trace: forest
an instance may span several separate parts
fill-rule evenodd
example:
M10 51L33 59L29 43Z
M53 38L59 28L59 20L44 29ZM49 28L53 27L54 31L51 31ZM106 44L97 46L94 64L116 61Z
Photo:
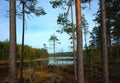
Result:
M84 10L88 7L90 7L94 4L90 3L95 0L49 0L49 2L52 8L56 10L58 9L62 9L63 11L61 14L60 12L57 19L56 17L56 23L62 27L56 31L60 34L67 33L65 34L69 35L69 40L71 44L69 47L73 50L68 52L61 51L56 53L56 49L57 45L64 41L59 42L58 38L56 34L51 35L48 41L51 42L52 46L53 53L49 53L45 43L42 48L36 48L25 44L25 27L26 19L27 15L34 15L38 17L41 16L41 17L48 14L47 13L42 7L38 7L39 0L6 0L9 4L9 39L2 41L1 39L0 42L0 83L120 83L120 0L98 0L98 3L94 3L99 5L99 9L97 11L94 15L95 16L93 19L95 26L92 26L92 30L90 32L89 28L89 24L86 17L85 16L82 12ZM17 44L16 38L17 38L16 32L17 26L16 28L17 23L15 18L20 17L22 21L22 40L21 38L22 43L21 44ZM61 62L67 61L63 64L61 64L60 60ZM49 62L52 61L52 64ZM75 15L75 19L74 21L74 17ZM21 7L17 7L20 6L21 4ZM19 3L20 5L17 4ZM89 36L90 38L87 37Z
M28 59L32 58L30 59L43 58L48 58L49 55L46 49L44 48L41 49L33 48L27 45L24 45L24 51L25 55L24 53L24 59ZM9 58L9 42L7 39L6 41L0 42L0 56L1 54L0 59L1 60L8 60ZM16 50L17 54L16 52L16 59L19 60L20 60L21 50L22 45L21 47L21 45L17 45ZM43 57L43 55L44 55L44 56Z

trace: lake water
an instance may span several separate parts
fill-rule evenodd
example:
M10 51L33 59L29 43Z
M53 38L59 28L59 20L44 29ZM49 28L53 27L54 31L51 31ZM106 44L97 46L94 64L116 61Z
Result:
M54 60L56 61L52 60L49 60L48 65L55 65L53 64L58 65L67 65L75 63L73 61L73 57L54 57L56 58L60 58L60 60ZM53 57L48 57L51 58L55 58Z

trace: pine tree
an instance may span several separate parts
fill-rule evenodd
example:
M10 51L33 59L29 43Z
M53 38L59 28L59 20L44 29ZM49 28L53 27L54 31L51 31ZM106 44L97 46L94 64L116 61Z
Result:
M16 0L10 0L10 41L9 54L9 83L17 83L17 73L16 60Z

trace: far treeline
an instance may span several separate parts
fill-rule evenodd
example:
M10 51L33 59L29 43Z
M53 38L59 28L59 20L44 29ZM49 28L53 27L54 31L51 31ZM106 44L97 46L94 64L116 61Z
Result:
M55 58L56 56L59 57L73 57L73 55L74 57L73 52L57 52L59 53L55 53ZM54 56L54 53L52 53L48 54L52 57Z
M50 54L48 53L47 49L43 48L39 49L41 48L37 49L39 48L33 48L30 46L26 45L24 46L25 50L25 54L24 59L28 59L30 58L34 59L39 58L48 58L50 56L50 57L54 57L54 53L50 53ZM3 41L0 41L0 60L8 60L9 56L9 41L7 40ZM119 55L120 49L116 43L115 42L112 46L111 44L111 50L107 53L110 53L108 57L110 61L114 59L118 59ZM85 56L85 57L88 56L86 57L90 56L92 57L93 56L100 56L100 50L97 49L91 45L88 47L87 46L87 50L86 48L83 53ZM57 52L59 53L55 53L56 58L57 56L64 57L73 57L73 52ZM16 55L18 61L19 59L20 61L21 46L19 43L16 48L17 48L17 57Z
M25 52L24 50L25 54L24 59L29 59L30 58L34 59L39 58L48 58L49 56L53 57L54 55L54 53L50 53L50 55L47 50L48 49L42 48L40 49L36 48L32 48L31 46L26 45L24 46L25 50ZM9 56L9 41L7 40L3 41L0 41L0 60L8 60ZM70 56L68 57L73 57L73 53L71 52L58 52L60 53L55 53L55 56L67 57ZM19 43L17 46L17 57L16 55L18 61L19 60L20 60L21 49L21 45Z
M33 48L27 45L25 45L24 48L24 52L25 54L24 59L30 59L43 58L48 58L49 55L46 49L42 48L43 49ZM7 40L5 41L0 41L0 60L8 60L9 56L9 41ZM20 59L21 51L21 45L18 44L16 47L17 49L17 57L16 55L18 61Z

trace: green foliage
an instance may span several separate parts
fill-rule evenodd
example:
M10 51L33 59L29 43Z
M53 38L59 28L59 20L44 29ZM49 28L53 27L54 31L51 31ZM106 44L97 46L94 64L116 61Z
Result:
M69 0L51 0L50 3L51 4L53 8L57 8L65 6L63 7L68 6L71 4L69 4ZM81 0L81 3L90 3L92 1L90 0ZM75 3L75 0L72 0L73 3Z
M50 36L49 41L50 43L51 41L54 49L54 53L55 52L56 44L60 44L59 40L56 35L55 36L54 34Z
M89 3L93 0L81 0L81 3Z
M53 41L54 42L59 41L57 37L56 35L55 37L54 33L52 36L51 34L49 41Z
M62 26L62 29L61 30L57 30L58 33L62 33L65 32L71 36L70 38L72 38L72 22L71 24L70 20L67 19L67 17L66 13L62 14L59 14L57 21L57 25L58 24ZM76 31L76 27L75 29L74 27L74 31ZM73 26L75 27L75 25Z
M36 15L37 16L43 15L47 14L44 9L45 8L43 8L40 6L38 6L38 1L40 0L17 0L16 5L16 15L21 18L22 14L23 16L22 12L23 14L22 7L21 5L24 4L25 6L25 12L27 15L32 14ZM5 0L8 1L10 0Z
M46 49L41 49L33 48L27 45L25 45L24 48L25 56L24 54L24 59L30 59L43 58L48 58L49 55ZM5 60L8 59L9 55L9 41L8 40L1 42L0 40L0 58L1 60ZM17 53L17 56L16 56L18 60L20 58L21 52L21 45L17 45L16 49Z
M0 59L6 60L4 59L8 58L9 54L9 41L7 39L6 41L0 42Z
M118 0L105 0L106 14L106 20L107 32L108 48L109 54L108 56L112 58L113 57L115 57L120 56L120 47L119 49L120 45L120 32L119 34L120 30L119 28L120 24L120 20L119 22L120 18L120 12L119 14L120 10L120 1ZM99 9L94 20L97 24L96 25L93 29L90 35L92 36L90 36L91 38L90 45L94 46L94 48L99 50L100 48L101 50L101 39L102 41L101 36L101 24L100 26L101 22L100 17L101 16L100 11Z
M90 33L90 38L91 38L90 42L90 46L91 46L97 49L100 49L101 41L100 28L101 27L95 27L91 30L93 31Z
M62 25L62 26L67 27L70 23L70 22L67 18L67 14L65 13L63 14L59 14L57 21L57 24Z
M61 53L56 53L56 57L60 57L58 56L62 57L66 57L69 56L73 57L73 52L59 52ZM48 55L53 56L55 55L52 53Z
M62 7L60 6L64 7L62 6L67 3L66 0L52 0L54 1L50 1L50 5L51 4L53 8Z
M112 39L116 40L114 41L120 40L120 33L118 32L120 32L119 28L120 24L119 19L120 21L120 12L119 14L120 10L120 1L118 0L113 0L109 1L111 0L106 0L105 4L106 2L106 9L107 13L106 11L106 16L108 20L106 20L107 22L108 30L110 30L110 32Z
M86 19L84 13L82 16L82 27L85 35L86 34L89 32L88 29L88 23Z
M93 76L98 77L102 76L102 71L101 60L100 51L91 46L91 47L88 48L84 50L84 60L85 72L85 76L88 77L95 77Z
M36 53L35 51L35 56L32 57L39 58L48 58L49 56L49 55L46 49L37 49Z
M31 14L32 13L36 15L37 16L41 15L45 15L46 13L42 7L38 7L37 3L38 5L38 1L36 0L20 0L20 3L25 5L25 13L27 14ZM22 11L23 10L18 9L18 12L22 14L21 10Z
M25 45L24 50L25 48L24 52L25 50L25 54L24 58L26 59L30 59L30 58L34 59L39 58L48 58L49 55L46 49L41 49L33 48L29 46Z
M26 45L25 47L24 45L24 51L25 57L23 58L27 59L35 55L32 55L32 52L30 47Z

